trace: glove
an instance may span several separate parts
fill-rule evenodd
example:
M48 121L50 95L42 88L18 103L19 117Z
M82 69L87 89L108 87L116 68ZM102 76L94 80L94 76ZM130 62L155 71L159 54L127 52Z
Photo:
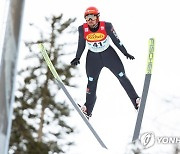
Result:
M128 60L128 58L131 60L135 59L134 56L133 56L128 53L127 53L125 54L124 54Z
M71 61L71 65L75 66L79 64L80 64L80 60L79 62L80 58L75 58Z

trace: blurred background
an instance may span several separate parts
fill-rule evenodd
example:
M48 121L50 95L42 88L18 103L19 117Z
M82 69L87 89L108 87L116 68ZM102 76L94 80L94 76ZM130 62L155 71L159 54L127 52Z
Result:
M98 82L97 97L97 101L90 122L103 140L108 148L108 150L102 149L64 94L62 90L59 90L39 50L37 43L43 43L46 47L49 55L57 71L68 90L77 103L84 104L85 100L86 86L87 82L85 70L85 65L87 50L86 48L80 60L81 64L75 67L70 66L70 61L75 57L77 46L78 36L77 27L85 22L83 15L86 8L90 6L96 6L100 12L100 20L111 22L119 37L129 53L135 57L134 61L127 60L119 50L111 43L116 50L124 65L128 77L133 84L138 94L141 95L144 82L146 63L148 51L148 39L154 37L156 41L155 44L155 54L153 72L144 116L142 125L141 134L148 132L153 132L156 137L180 137L179 131L180 127L180 97L179 92L180 84L179 80L180 76L179 69L180 64L179 59L180 53L179 39L180 33L180 22L178 21L180 12L178 0L149 0L145 1L141 0L122 0L118 1L114 0L109 1L105 0L68 0L64 1L56 0L0 0L0 7L0 114L0 154L57 154L61 153L74 154L154 154L180 154L180 145L173 143L160 144L156 143L151 147L145 150L139 142L135 143L131 143L133 133L136 120L137 114L125 92L113 74L106 67L102 71Z

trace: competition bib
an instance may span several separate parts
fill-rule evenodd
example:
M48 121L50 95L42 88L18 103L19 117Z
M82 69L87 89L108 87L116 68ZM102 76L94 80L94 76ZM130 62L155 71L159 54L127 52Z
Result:
M86 22L83 26L84 30L84 38L86 39L88 46L89 50L91 50L93 52L101 52L105 50L109 47L109 37L106 32L105 27L105 22L100 22L100 24L99 29L95 32L91 32Z
M101 52L105 50L109 47L109 36L105 36L107 37L103 40L102 41L90 42L87 41L88 46L89 50L93 51L94 52Z

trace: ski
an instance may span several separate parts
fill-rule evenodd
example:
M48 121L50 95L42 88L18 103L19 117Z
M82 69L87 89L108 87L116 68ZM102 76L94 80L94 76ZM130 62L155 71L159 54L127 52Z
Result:
M149 41L149 50L147 62L146 74L145 77L143 89L141 100L141 101L138 113L136 122L133 136L132 140L133 142L139 138L140 130L141 130L141 126L143 118L145 107L148 93L151 79L152 71L153 62L154 54L154 50L155 40L154 38L150 38Z
M103 148L107 149L106 145L104 143L97 133L88 120L84 114L79 107L78 104L76 104L74 100L70 94L67 90L65 86L60 78L51 61L49 57L43 44L41 43L40 42L39 47L41 52L50 70L57 82L58 87L63 90L65 94L71 103L79 114L82 119L92 133L96 139Z

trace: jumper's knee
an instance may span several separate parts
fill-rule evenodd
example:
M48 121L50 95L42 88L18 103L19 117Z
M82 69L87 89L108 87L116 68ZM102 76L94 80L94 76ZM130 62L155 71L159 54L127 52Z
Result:
M92 77L88 77L89 82L90 81L93 81L95 79Z
M122 78L123 76L124 78L125 74L124 72L120 72L118 75L118 77Z
M87 94L91 94L96 92L97 84L97 79L89 76L88 79L87 91L86 92Z
M127 81L127 77L125 73L126 72L120 72L118 75L118 80L122 83L128 82Z

